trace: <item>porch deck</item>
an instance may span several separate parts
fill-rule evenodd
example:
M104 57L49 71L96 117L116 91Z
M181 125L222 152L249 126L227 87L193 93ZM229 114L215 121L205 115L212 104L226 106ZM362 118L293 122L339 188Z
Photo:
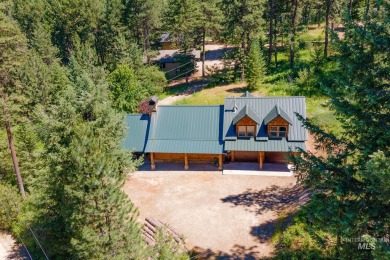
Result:
M291 165L287 164L275 163L264 163L261 171L258 163L244 162L232 162L228 164L224 164L223 175L244 175L267 176L279 176L277 177L286 176L293 176L293 171L291 171Z

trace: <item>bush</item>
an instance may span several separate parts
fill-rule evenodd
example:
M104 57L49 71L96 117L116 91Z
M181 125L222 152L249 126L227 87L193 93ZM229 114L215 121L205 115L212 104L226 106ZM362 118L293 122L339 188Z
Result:
M10 231L12 225L16 220L18 214L21 201L21 197L18 192L16 188L8 184L0 183L0 202L1 206L0 207L0 230L5 230Z

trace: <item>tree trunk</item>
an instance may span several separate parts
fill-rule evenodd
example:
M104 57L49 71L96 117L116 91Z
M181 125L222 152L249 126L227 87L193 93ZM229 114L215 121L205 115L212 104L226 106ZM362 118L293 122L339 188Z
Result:
M241 60L242 64L241 65L241 82L244 82L245 80L245 43L244 36L243 34L243 38L241 46L242 51L241 56L242 54Z
M277 42L278 44L277 37L277 20L276 18L274 19L275 23L274 28L275 26L274 34L274 38L275 36L274 41L275 49L274 54L275 62L275 66L276 68L278 64L276 63L278 63L277 56L277 47L278 49Z
M327 0L326 3L326 14L325 21L326 19L325 30L325 38L324 51L324 55L326 58L328 54L328 50L329 34L329 20L330 16L331 0Z
M19 188L23 201L26 197L24 187L19 167L19 164L17 158L12 134L9 120L8 119L8 111L6 105L6 99L1 89L0 92L0 98L2 99L3 103L3 116L4 118L6 131L7 135L12 158L14 169L16 175Z
M273 28L274 10L274 0L270 0L270 14L269 31L269 45L268 60L268 64L270 67L272 57L273 45Z
M203 46L202 61L202 77L205 78L205 61L206 57L205 52L206 54L205 47L205 43L206 29L204 25L203 29L202 42Z
M307 19L307 24L306 26L308 31L310 22L311 14L311 2L309 2L307 8L308 8Z
M317 17L318 29L321 25L321 5L320 4L318 6Z
M146 56L147 60L148 64L149 62L148 50L150 49L149 36L149 32L147 27L145 25L143 28L143 35L144 45L143 43L144 55Z
M370 8L370 0L367 0L366 5L365 15L364 19L365 19L364 27L365 27L368 19L368 15Z
M353 6L353 0L350 0L349 3L349 19L351 19L352 12Z
M296 19L298 8L298 0L294 0L293 3L293 13L291 19L291 35L292 33L290 40L290 68L292 68L294 67L295 57L295 43L296 25Z

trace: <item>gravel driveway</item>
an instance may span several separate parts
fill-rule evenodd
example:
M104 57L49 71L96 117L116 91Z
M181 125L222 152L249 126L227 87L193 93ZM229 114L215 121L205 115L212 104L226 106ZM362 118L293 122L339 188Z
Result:
M240 176L228 175L222 175L216 172L201 172L167 171L165 172L138 172L128 179L124 189L134 203L139 207L141 221L147 216L151 216L165 223L170 225L184 235L187 239L189 247L201 252L206 252L208 257L255 259L262 257L272 256L273 248L269 240L274 228L274 222L277 218L278 214L286 206L295 202L300 196L295 187L296 179L292 177Z

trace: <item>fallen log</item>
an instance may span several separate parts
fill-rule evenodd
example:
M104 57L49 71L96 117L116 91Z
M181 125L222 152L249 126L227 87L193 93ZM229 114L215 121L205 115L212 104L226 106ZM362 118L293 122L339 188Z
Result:
M150 229L153 233L157 233L157 229L150 224L149 222L145 221L145 225L143 225Z
M145 236L144 235L144 239L147 244L153 246L157 243L156 242Z
M144 219L146 220L146 221L150 223L153 227L163 227L163 224L156 220L151 217L148 217Z
M180 236L179 232L172 227L170 226L168 226L168 229L178 236L179 238Z
M144 231L150 235L150 236L154 237L155 233L154 233L149 229L146 227L144 227L143 230Z
M149 234L142 230L142 232L143 236L149 239L150 241L155 242L156 242L156 241L153 236L150 236Z

